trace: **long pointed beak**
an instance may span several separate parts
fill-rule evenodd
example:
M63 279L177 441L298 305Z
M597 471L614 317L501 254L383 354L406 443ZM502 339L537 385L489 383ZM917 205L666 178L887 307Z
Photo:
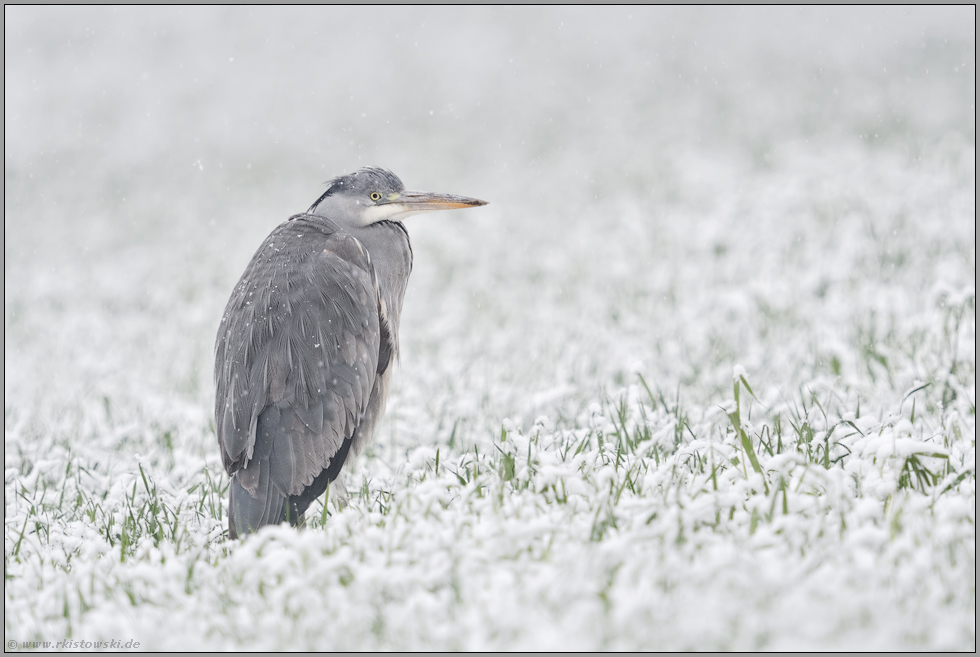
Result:
M401 205L406 213L412 213L483 206L488 202L477 199L457 195L404 190L396 195L392 195L386 203Z

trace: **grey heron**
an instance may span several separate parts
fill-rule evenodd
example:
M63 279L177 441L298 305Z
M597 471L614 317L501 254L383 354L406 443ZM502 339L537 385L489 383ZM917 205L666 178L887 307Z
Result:
M215 428L224 466L231 478L229 498L229 537L234 538L286 520L297 525L308 507L338 475L350 455L359 453L370 439L385 409L394 360L398 352L400 314L413 260L409 236L401 220L414 213L485 205L484 201L466 197L406 190L400 179L385 169L369 167L333 179L307 212L293 216L273 230L258 249L232 293L219 326L215 350Z

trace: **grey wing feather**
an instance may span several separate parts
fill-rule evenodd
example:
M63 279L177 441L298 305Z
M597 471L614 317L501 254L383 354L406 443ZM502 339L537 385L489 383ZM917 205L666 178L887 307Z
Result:
M346 440L352 437L367 407L377 374L382 335L377 281L366 249L354 238L323 219L301 215L275 229L259 249L235 289L223 317L216 346L216 429L225 467L253 497L259 494L260 481L278 490L278 496L300 495L327 466Z

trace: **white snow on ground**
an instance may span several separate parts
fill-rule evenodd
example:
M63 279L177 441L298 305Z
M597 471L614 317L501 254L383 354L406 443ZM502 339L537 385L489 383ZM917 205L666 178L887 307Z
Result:
M642 649L975 649L975 459L976 95L975 8L756 9L88 9L7 7L5 11L5 411L4 626L8 650L31 650L35 641L138 641L144 649ZM213 431L212 343L224 302L255 248L274 226L318 197L324 180L367 164L389 167L411 187L483 197L486 208L408 219L416 258L402 324L402 354L388 413L371 448L345 472L348 506L313 504L305 530L274 526L238 544L224 540L226 483Z

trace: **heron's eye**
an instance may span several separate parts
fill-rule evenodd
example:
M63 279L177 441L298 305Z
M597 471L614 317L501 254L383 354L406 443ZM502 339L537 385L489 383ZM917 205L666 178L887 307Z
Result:
M381 194L377 192L372 192L370 195L370 199L373 201L377 201L381 199Z

